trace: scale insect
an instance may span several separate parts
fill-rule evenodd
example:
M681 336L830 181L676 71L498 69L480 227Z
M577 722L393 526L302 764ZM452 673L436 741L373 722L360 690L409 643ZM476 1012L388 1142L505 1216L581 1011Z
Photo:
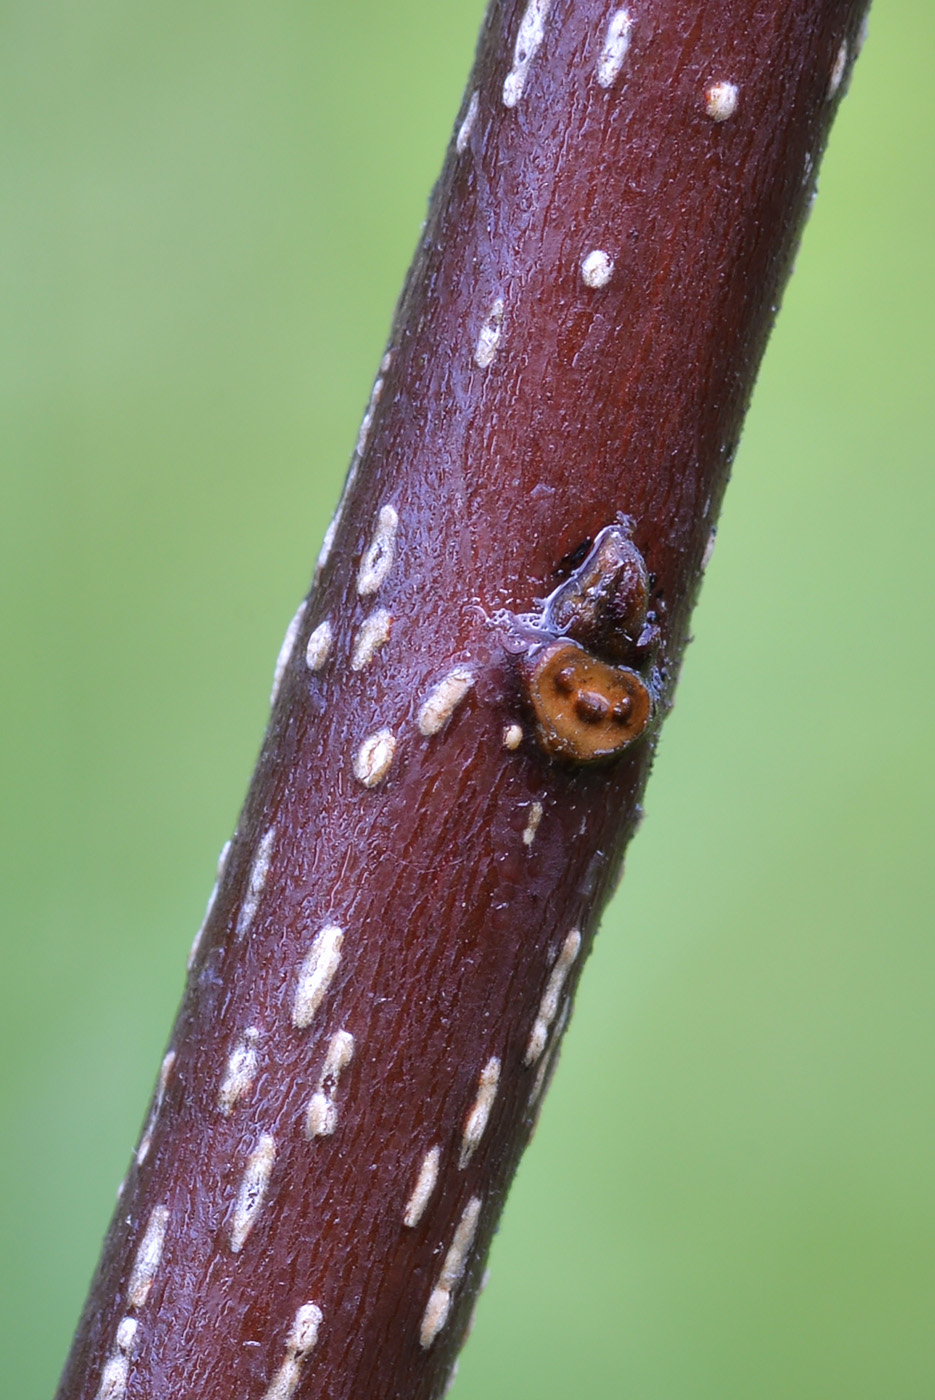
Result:
M545 599L536 629L551 639L529 649L518 663L524 697L533 714L537 740L548 756L582 764L611 759L625 751L647 731L657 707L649 684L640 672L652 659L660 634L649 614L650 581L644 560L631 538L628 522L611 525L600 531L583 562Z

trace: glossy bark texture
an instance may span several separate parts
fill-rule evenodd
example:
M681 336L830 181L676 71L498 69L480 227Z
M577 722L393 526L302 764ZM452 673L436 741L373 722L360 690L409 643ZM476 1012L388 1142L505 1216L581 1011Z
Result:
M465 1330L508 1185L527 1139L589 941L633 830L662 715L670 703L694 597L750 390L813 189L818 158L857 44L864 0L637 0L625 11L589 0L492 4L452 144L394 326L328 553L294 628L259 765L198 948L143 1141L129 1173L59 1394L62 1400L262 1400L428 1399L442 1393ZM609 666L611 699L652 693L651 724L614 759L593 765L543 750L527 692L534 651L555 642L541 601L581 564L598 533L621 519L632 578L649 582L648 620L631 597L616 607L627 637L580 622L601 665L581 668L589 694L568 693L587 725Z

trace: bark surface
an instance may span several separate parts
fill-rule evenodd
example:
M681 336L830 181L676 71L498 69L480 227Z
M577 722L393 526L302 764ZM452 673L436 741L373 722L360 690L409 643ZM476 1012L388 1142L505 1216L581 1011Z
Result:
M333 531L287 643L265 745L201 935L142 1141L130 1169L60 1390L58 1400L310 1400L428 1400L442 1394L468 1322L509 1182L530 1135L595 923L618 874L682 655L691 609L758 364L814 189L817 164L857 46L865 0L639 0L625 10L590 0L492 4L429 219L404 291ZM591 763L588 735L620 724L614 755ZM612 537L624 562L605 567L600 543Z

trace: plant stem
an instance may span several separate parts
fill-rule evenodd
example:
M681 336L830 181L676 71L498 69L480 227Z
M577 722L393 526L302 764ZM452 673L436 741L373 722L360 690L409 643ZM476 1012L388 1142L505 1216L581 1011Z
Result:
M468 89L317 578L285 644L268 735L201 939L142 1143L125 1186L59 1393L60 1400L295 1398L421 1400L441 1395L466 1329L491 1236L549 1075L581 966L634 827L662 718L670 705L695 595L754 378L807 209L836 100L855 53L865 0L651 0L624 10L586 0L492 4Z

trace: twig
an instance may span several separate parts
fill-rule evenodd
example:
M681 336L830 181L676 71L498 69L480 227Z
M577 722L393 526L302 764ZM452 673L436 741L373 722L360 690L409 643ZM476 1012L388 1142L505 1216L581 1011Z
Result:
M670 704L695 592L757 367L809 200L828 127L856 48L863 0L654 0L619 10L585 0L510 2L489 11L469 88L313 589L291 626L277 670L270 732L203 931L134 1170L127 1181L59 1394L60 1399L314 1397L424 1400L442 1393L470 1317L488 1245L519 1156L529 1138L595 924L634 828L660 722Z

